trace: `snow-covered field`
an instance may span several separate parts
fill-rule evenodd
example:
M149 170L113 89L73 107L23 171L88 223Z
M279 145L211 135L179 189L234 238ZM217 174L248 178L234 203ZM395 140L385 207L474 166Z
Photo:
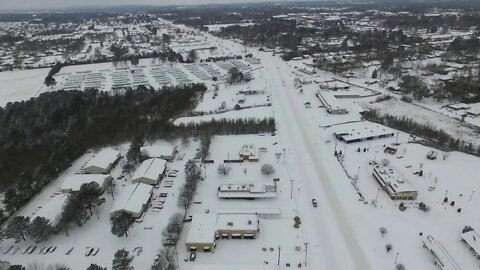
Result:
M43 91L50 90L43 85L44 80L48 73L50 69L48 68L44 68L42 69L23 70L15 71L10 71L0 72L0 106L4 107L8 102L12 102L26 100L32 97L36 96Z

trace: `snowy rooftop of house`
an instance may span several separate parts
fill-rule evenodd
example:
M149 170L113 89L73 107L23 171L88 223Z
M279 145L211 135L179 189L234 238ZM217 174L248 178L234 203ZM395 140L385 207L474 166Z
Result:
M450 255L441 242L432 236L430 235L425 236L427 237L422 238L422 240L426 248L431 251L432 256L434 257L437 262L440 269L445 270L459 270L461 269L454 260L452 256Z
M202 264L194 264L192 270L227 270L225 269L232 270L273 270L278 269L274 266L270 265L234 265L230 264L226 265L222 265Z
M145 151L148 156L151 157L171 156L173 152L174 148L170 143L164 142L166 143L157 143L153 145L148 145L141 147L141 151Z
M216 230L257 230L258 226L258 219L257 215L253 214L240 214L223 213L217 214L216 225Z
M134 184L126 187L115 201L110 213L122 210L138 213L141 212L143 205L145 205L150 197L153 187L149 185L141 183L137 183L139 184Z
M59 223L63 206L67 199L69 195L69 194L61 194L55 196L51 198L39 209L34 213L31 216L31 220L32 220L37 217L43 217L49 220L50 220L52 226L55 227Z
M97 153L86 165L85 167L89 167L93 166L106 169L110 166L110 164L114 163L116 159L117 159L120 153L116 150L111 148L105 148Z
M471 230L461 235L462 240L466 242L475 252L478 255L480 255L480 237L475 230Z
M249 197L253 198L257 197L260 198L274 198L279 196L276 191L275 184L270 182L266 182L262 183L250 183L246 184L242 183L233 184L235 183L223 184L219 186L217 194L219 198L245 198Z
M139 179L137 178L142 178L154 179L154 180L158 179L159 175L164 171L167 161L157 158L153 158L143 161L142 163L135 171L134 176L133 174L132 180Z
M346 140L352 140L361 139L369 137L374 137L389 134L393 134L394 130L385 126L379 124L366 121L360 121L362 122L357 122L340 125L338 127L334 133L340 136Z
M243 145L240 151L240 155L251 156L255 156L256 152L256 147L253 145Z
M92 182L96 182L101 188L107 178L111 177L110 175L94 174L74 174L76 175L69 176L65 179L61 187L61 190L64 190L79 191L81 186L88 183Z
M216 214L197 214L193 216L191 225L188 234L187 238L186 243L215 243L216 219Z
M383 180L388 188L392 189L392 191L396 193L399 192L407 192L416 191L408 180L402 175L400 173L397 169L392 166L388 166L386 167L374 168L374 171L378 172L378 174Z

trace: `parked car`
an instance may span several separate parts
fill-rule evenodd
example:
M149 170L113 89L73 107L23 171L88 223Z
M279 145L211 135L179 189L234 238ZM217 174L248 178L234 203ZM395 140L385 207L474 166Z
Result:
M195 261L196 257L196 253L194 252L193 251L190 255L189 260L191 261Z
M312 205L315 207L319 206L318 205L316 199L312 199Z
M89 256L93 253L94 249L95 248L90 248L89 250L88 248L85 254L85 256Z

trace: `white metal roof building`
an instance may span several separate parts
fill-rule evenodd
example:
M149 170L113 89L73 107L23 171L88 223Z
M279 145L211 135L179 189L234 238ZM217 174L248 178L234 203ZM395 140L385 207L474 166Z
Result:
M68 198L69 194L59 194L61 195L56 195L49 199L46 203L42 205L42 208L40 208L31 215L30 219L32 220L36 218L37 217L43 217L49 220L51 223L50 225L55 228L59 224L63 207L63 206Z
M257 237L259 230L259 220L257 214L243 213L211 213L207 214L200 214L194 215L191 223L189 232L185 243L188 251L212 251L216 245L216 239L254 239Z
M217 197L224 199L245 199L268 198L277 198L278 195L275 184L270 182L265 182L266 183L232 184L234 183L226 184L222 184L218 187L217 192Z
M470 230L470 231L463 233L461 236L462 241L472 250L477 258L480 258L480 237L475 230Z
M167 161L159 158L152 158L144 161L142 163L136 170L131 180L133 184L134 183L142 183L151 185L155 185L158 183L160 176L164 173L166 166Z
M120 194L116 199L110 213L112 215L122 212L130 213L133 217L137 218L140 217L143 212L146 208L152 194L153 187L149 185L141 183L137 183L126 187Z
M67 193L78 192L83 184L91 183L92 182L96 182L104 191L110 184L113 178L109 175L97 174L74 174L76 175L69 176L65 179L61 187L61 191Z
M428 250L429 250L439 268L443 270L459 270L461 269L450 254L448 252L440 241L436 239L431 235L427 235L427 236L422 238L423 246Z
M159 143L157 143L153 145L148 145L141 147L141 151L142 151L146 152L147 156L153 158L159 158L167 160L171 160L174 156L176 152L177 148L177 146L173 146L169 143L164 142L166 143L157 144Z
M366 121L360 121L362 122L357 122L340 125L334 133L335 137L339 140L343 141L346 143L352 143L366 141L383 138L393 137L395 131L392 129L385 126L379 124Z
M118 160L120 156L119 151L111 148L105 148L97 153L84 167L84 172L88 174L104 174L109 172L113 168L115 164Z

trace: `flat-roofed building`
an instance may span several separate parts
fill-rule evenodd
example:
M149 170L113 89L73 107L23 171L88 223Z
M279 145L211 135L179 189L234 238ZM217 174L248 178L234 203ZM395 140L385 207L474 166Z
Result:
M136 183L138 184L133 184L126 187L124 189L115 200L114 204L110 212L111 215L113 216L122 212L128 213L137 218L141 216L146 209L151 197L152 193L153 187L149 185L141 183Z
M131 180L132 183L142 183L152 185L158 184L159 180L164 173L166 168L167 161L163 159L157 158L152 158L143 161L141 165L136 169L134 174Z
M113 178L109 175L99 174L75 174L66 178L61 187L61 192L67 193L78 192L83 184L87 184L93 182L97 183L104 192L111 183Z
M105 148L97 153L84 167L84 172L88 174L105 174L109 172L113 168L120 158L120 152L114 149L110 148Z
M450 254L439 240L435 238L431 235L427 235L426 237L422 237L423 246L430 252L435 261L435 263L440 269L445 270L459 270L461 269Z
M388 195L392 200L416 200L418 193L412 186L408 180L402 175L392 166L383 166L381 167L375 167L372 174L382 188Z
M480 237L476 231L472 229L472 230L466 232L461 235L461 238L462 240L474 254L479 260L480 258Z
M386 138L394 136L394 130L385 126L367 121L358 122L350 123L338 126L334 134L337 139L346 143L351 143L367 141L378 139Z
M249 144L251 145L243 145L239 153L239 156L241 160L246 161L258 161L257 149L256 149L255 145Z
M257 238L259 231L259 220L257 214L243 213L211 213L207 214L198 214L193 216L190 228L186 241L186 247L188 251L202 251L207 252L215 250L217 239L253 239Z
M267 182L263 183L249 183L247 184L239 183L220 184L217 191L217 197L224 199L255 199L274 198L278 198L277 188L275 184L276 183Z

